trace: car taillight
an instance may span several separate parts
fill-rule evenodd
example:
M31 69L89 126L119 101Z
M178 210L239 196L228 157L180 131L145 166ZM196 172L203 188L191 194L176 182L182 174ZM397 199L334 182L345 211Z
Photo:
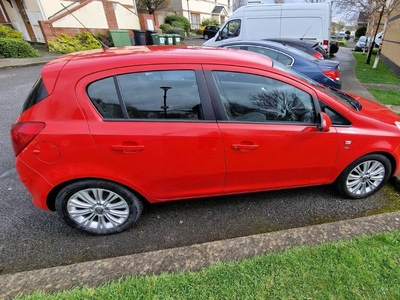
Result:
M323 40L323 44L324 46L328 46L329 45L329 41L327 40Z
M315 58L320 59L324 59L324 57L321 53L317 52L314 52L313 55Z
M39 122L21 122L14 124L11 128L11 136L13 149L16 157L24 148L26 148L31 141L45 128L45 123Z
M324 74L330 78L337 81L340 80L340 74L338 70L326 70L328 71L323 71L323 75Z

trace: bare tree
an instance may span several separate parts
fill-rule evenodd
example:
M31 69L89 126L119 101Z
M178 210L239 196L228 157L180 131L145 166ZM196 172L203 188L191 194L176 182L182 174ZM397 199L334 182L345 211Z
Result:
M304 2L309 3L320 3L331 2L328 0L303 0Z
M167 8L170 6L171 0L137 0L136 4L138 9L147 11L150 15L154 14L155 11L158 10L162 9Z
M239 7L244 6L247 4L247 0L234 0L232 6L232 10L234 11L239 8Z

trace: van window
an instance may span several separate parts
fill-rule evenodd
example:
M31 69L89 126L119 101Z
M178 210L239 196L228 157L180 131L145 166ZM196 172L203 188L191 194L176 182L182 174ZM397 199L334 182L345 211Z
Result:
M217 40L222 40L237 37L239 36L241 28L241 20L232 20L227 23L221 31L220 35Z

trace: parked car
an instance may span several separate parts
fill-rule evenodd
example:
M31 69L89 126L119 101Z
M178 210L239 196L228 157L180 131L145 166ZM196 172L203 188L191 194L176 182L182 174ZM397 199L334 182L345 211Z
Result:
M342 85L340 80L339 63L338 61L325 60L320 60L302 51L292 47L271 41L262 41L248 41L228 42L221 45L220 47L224 47L245 50L262 54L280 62L287 66L291 67L295 71L304 75L322 84L340 89Z
M215 36L218 31L220 27L219 26L211 25L210 26L206 26L203 31L203 37L206 41L207 40Z
M263 40L276 42L280 43L284 45L290 46L307 53L313 56L318 59L325 59L329 58L329 57L326 51L320 46L318 42L306 40L298 39L273 38L268 38L270 39L263 39Z
M10 130L19 178L32 196L34 204L43 209L57 212L70 225L86 232L99 235L116 233L128 229L138 220L143 208L143 202L157 203L175 200L328 184L334 183L344 197L357 199L370 196L380 189L392 175L400 172L400 117L381 104L335 89L325 87L275 67L271 58L258 54L228 49L174 46L134 46L72 53L61 57L45 65L24 104L22 112Z
M363 51L364 49L368 50L368 48L372 41L370 37L367 38L366 36L361 36L357 42L355 47L354 51Z
M334 40L331 40L330 43L329 52L329 56L332 57L337 53L339 49L339 45L338 41Z

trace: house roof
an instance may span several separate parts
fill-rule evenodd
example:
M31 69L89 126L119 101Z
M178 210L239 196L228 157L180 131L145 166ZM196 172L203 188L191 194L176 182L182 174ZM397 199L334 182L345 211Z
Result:
M228 15L228 14L224 6L215 6L211 13L213 15L222 15L220 14Z

